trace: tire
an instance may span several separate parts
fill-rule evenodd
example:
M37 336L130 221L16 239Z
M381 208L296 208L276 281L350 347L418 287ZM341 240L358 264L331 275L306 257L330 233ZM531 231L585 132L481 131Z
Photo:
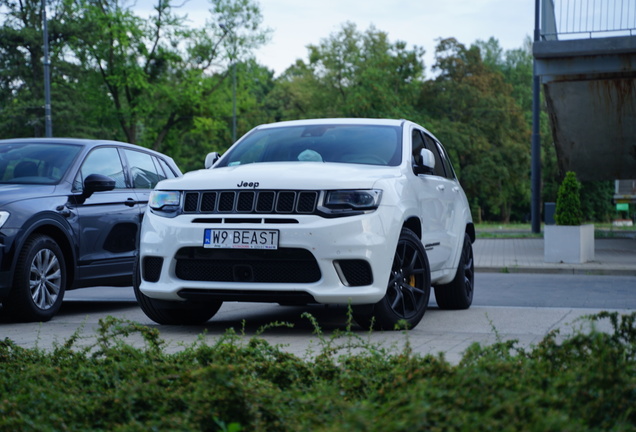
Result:
M435 295L438 306L442 309L451 310L468 309L472 303L474 291L474 262L472 244L470 237L465 233L462 250L455 277L449 284L441 285L435 287Z
M11 320L25 322L38 321L42 322L49 321L60 309L66 288L67 278L67 272L65 260L62 250L51 237L41 234L35 234L27 239L18 257L12 290L3 303L3 308Z
M166 325L195 325L202 324L210 320L218 311L222 305L222 301L202 302L198 302L194 304L188 301L169 301L150 298L141 292L140 287L141 278L138 259L135 263L133 271L133 285L134 293L138 303L142 310L150 319L159 324Z
M409 229L403 228L399 238L385 295L378 303L371 305L353 306L353 316L357 323L365 328L373 328L379 330L395 330L398 323L404 321L409 329L414 328L423 317L429 303L431 286L430 269L426 253L419 238Z

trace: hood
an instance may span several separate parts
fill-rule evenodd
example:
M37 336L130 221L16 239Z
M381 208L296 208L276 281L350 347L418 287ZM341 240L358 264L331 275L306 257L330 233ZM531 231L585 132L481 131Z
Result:
M256 163L188 172L181 178L162 181L155 189L197 190L206 189L242 189L283 190L287 189L308 190L318 190L366 188L372 188L377 181L381 179L398 177L400 173L399 167L313 162L274 162L270 163Z
M45 196L49 196L55 193L56 185L45 185L23 184L0 184L0 208L15 201L28 200Z

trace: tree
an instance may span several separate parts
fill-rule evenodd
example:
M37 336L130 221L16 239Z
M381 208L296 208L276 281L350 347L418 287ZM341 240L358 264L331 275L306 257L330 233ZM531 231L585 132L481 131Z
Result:
M176 15L170 0L157 0L153 15L147 20L134 14L131 8L123 6L118 0L70 0L71 18L85 29L72 40L72 51L85 70L94 70L101 78L101 88L108 94L114 108L114 114L127 142L143 144L158 150L163 150L162 145L171 132L189 130L198 114L203 110L229 73L228 63L237 60L266 40L267 32L259 29L261 18L259 8L249 0L211 0L211 18L203 28L190 28L185 25L185 17Z
M230 72L229 64L248 60L252 50L267 40L268 31L260 28L261 17L259 7L251 0L210 0L210 18L202 28L187 27L185 17L176 16L170 0L157 0L153 15L148 19L137 15L133 9L118 0L49 0L48 7L52 71L52 94L54 135L109 138L136 143L168 152L179 142L179 137L191 130L201 117L215 111L210 106L227 106L228 93L214 94L224 87ZM0 9L4 16L0 33L0 111L0 135L5 136L40 136L43 129L43 88L41 2L37 0L0 0Z
M575 173L570 171L566 173L565 177L559 188L554 217L557 225L581 225L582 217L580 194L581 184L577 179Z
M191 124L180 133L172 137L170 142L171 156L179 161L180 168L185 171L203 168L204 155L212 151L223 153L232 142L231 118L232 114L232 80L224 80L216 92L212 103L203 104L201 110L193 118ZM268 105L270 92L274 85L273 78L273 72L251 60L236 64L237 82L237 124L238 136L259 124L275 121L273 117L273 112Z
M3 136L16 137L33 135L39 136L43 135L44 125L43 107L44 103L43 78L43 62L42 9L40 0L26 0L19 2L15 2L8 0L0 0L0 12L3 11L4 18L0 32L0 104L0 132ZM53 58L58 52L53 51Z
M425 50L418 47L409 49L404 42L390 42L387 34L372 27L365 32L359 32L354 23L345 23L340 31L323 40L317 45L309 45L308 63L300 60L283 74L278 81L279 86L276 92L281 101L279 112L281 118L326 116L345 117L405 117L411 109L423 77L424 67L422 59Z
M444 142L452 158L458 166L457 170L478 221L482 217L508 222L514 213L520 219L529 200L529 160L530 130L524 118L524 112L514 99L512 86L506 82L503 73L485 63L480 48L475 45L468 48L454 39L441 39L436 48L436 62L433 68L438 74L435 79L425 82L418 106L431 129ZM486 55L490 62L495 62L499 55Z

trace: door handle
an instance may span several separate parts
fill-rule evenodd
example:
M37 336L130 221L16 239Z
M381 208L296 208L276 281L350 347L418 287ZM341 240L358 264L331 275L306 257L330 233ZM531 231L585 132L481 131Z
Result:
M441 192L445 190L445 186L443 185L438 185L436 188L437 190Z
M125 202L124 204L127 206L132 207L136 205L137 203L137 201L132 198L128 198Z
M456 193L458 193L460 189L460 188L456 186L452 188L452 191Z

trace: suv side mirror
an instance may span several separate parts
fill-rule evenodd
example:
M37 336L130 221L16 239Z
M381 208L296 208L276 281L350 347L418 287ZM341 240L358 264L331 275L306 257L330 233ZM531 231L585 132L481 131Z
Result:
M82 196L86 198L90 197L93 193L98 192L110 191L114 189L116 184L115 180L110 177L104 175L98 174L91 174L87 176L84 182L83 192Z
M115 180L107 176L99 174L91 174L84 180L84 192L90 195L95 192L100 192L109 191L114 189L116 184Z
M208 169L212 167L220 157L220 154L216 152L211 152L206 156L205 161L205 168Z
M81 204L95 192L101 192L110 191L114 189L116 184L115 180L110 177L104 175L98 174L89 174L84 181L83 190L81 194L75 196L76 201Z
M434 171L435 163L435 159L433 154L430 150L423 148L420 152L419 158L416 158L413 168L415 175L424 174L432 174Z

